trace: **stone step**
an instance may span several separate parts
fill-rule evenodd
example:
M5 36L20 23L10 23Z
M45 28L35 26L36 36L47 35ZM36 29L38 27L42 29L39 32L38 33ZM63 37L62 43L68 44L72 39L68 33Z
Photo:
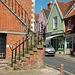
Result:
M0 70L4 70L4 69L7 65L9 61L10 60L4 59L0 59Z
M0 59L0 64L8 64L8 60L1 61Z
M31 56L29 54L25 54L25 57L28 58Z
M4 70L4 67L0 67L0 70Z
M28 51L29 54L32 55L35 53L32 51Z
M46 44L46 42L42 42L42 45L45 46Z
M8 65L6 64L0 64L0 67L4 67Z
M26 61L26 57L21 57L21 62L25 62Z
M35 52L37 52L37 48L35 48L31 49Z
M39 49L42 49L43 47L43 45L37 45L38 50Z
M14 64L13 67L14 70L17 70L18 64Z
M8 70L13 71L13 67L7 66L6 67L5 65L4 70Z

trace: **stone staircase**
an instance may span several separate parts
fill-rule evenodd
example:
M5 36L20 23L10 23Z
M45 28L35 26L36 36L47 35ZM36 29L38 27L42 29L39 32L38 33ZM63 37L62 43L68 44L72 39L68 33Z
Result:
M4 70L4 69L7 65L9 61L9 60L4 59L0 59L0 70Z
M0 62L0 70L23 70L32 69L32 66L31 61L32 63L36 62L36 60L37 58L35 57L39 57L36 55L40 55L38 53L39 50L37 49L42 49L43 51L43 47L46 43L47 42L42 42L42 44L35 45L37 46L35 48L34 45L34 40L33 43L32 50L29 48L32 46L28 47L28 49L29 49L27 54L27 48L25 48L24 51L24 58L23 55L23 50L20 51L20 61L19 58L19 52L17 53L16 58L16 64L15 61L15 56L13 56L13 67L11 67L12 61L11 62L12 58L11 56L11 59L6 60L8 59L1 59ZM25 66L23 68L22 64L25 63ZM34 39L35 38L32 39L33 41ZM31 41L28 42L31 43ZM37 37L36 36L36 38L37 38ZM32 60L33 60L33 61L32 62Z
M9 0L0 0L14 15L15 16L26 26L28 31L27 30L27 34L26 37L24 37L13 45L13 47L11 47L12 54L10 59L8 60L5 59L4 61L4 59L0 60L0 68L1 70L6 69L6 70L9 69L10 70L12 66L14 70L20 69L18 70L23 69L23 70L26 69L40 68L44 66L44 60L42 59L46 58L43 56L45 56L44 52L45 54L43 46L46 45L45 39L44 38L46 37L43 37L43 34L37 33L32 32L29 28L30 24L30 21L27 13L20 5L16 0L11 0L9 3ZM20 8L22 8L22 12L20 14L20 11L19 13L15 12L17 11L17 6L15 5L15 9L13 9L13 3L17 3L16 4L19 5ZM25 17L21 14L23 11L25 16ZM11 1L11 6L10 4ZM14 46L15 45L17 46Z
M43 46L46 45L46 42L45 41L44 42L42 42L42 44L38 44L38 45L36 45L36 47L34 47L34 45L32 46L32 49L30 49L31 46L30 47L28 47L28 53L27 53L27 49L26 48L24 49L24 53L23 53L23 50L20 51L20 60L19 60L19 53L17 53L17 55L16 55L16 63L15 63L15 56L13 57L13 70L27 70L28 69L36 68L36 67L31 67L34 66L36 64L32 65L32 63L35 63L35 62L37 63L36 60L37 58L39 59L38 56L41 56L38 54L39 49L43 51ZM8 66L11 66L12 61L11 60L9 62L7 68ZM31 41L29 41L29 45L31 43ZM34 44L34 41L32 42ZM23 54L24 54L24 57L23 57ZM34 38L32 40L34 40ZM25 65L23 66L23 65ZM36 38L37 38L37 37ZM38 55L38 56L37 56ZM41 61L40 61L41 62Z

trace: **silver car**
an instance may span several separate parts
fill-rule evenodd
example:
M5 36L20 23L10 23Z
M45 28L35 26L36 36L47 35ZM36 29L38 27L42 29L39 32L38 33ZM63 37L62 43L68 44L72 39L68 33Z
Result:
M45 55L50 55L55 56L55 50L51 45L47 44L46 43L45 50Z

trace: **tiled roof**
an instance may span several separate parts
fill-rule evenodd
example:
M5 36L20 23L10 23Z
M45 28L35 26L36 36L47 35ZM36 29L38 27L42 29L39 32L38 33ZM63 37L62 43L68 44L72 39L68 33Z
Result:
M51 10L47 9L43 8L44 13L45 13L46 18L47 20L50 12L50 11Z
M66 18L68 18L74 16L75 16L75 10L72 10L74 11L70 13Z
M71 1L70 1L66 3L64 2L57 1L59 7L63 16L65 16L68 11L73 5L75 2L75 0Z
M35 14L35 21L38 21L39 14Z

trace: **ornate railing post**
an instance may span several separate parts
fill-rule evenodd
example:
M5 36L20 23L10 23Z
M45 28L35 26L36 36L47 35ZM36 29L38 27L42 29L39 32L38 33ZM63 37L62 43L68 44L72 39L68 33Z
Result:
M32 35L31 37L31 51L32 49Z
M20 60L20 39L19 41L19 62Z
M12 56L11 63L11 67L13 67L13 46L12 48Z
M24 36L23 38L23 58L24 56Z
M28 36L26 34L26 43L27 55L28 53Z

